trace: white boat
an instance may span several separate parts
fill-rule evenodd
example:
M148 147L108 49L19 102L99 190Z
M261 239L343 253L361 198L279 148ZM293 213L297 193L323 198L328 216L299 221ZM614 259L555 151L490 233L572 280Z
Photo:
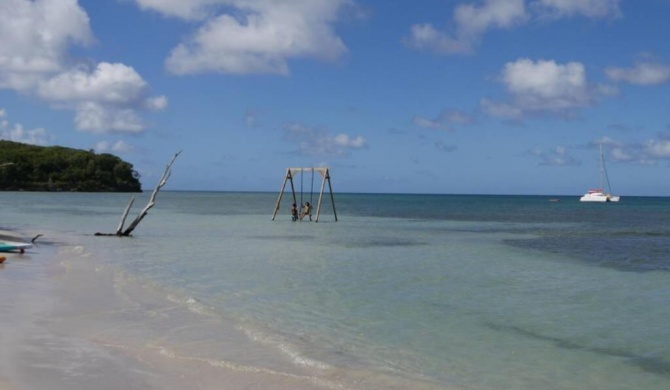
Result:
M600 188L595 189L591 189L584 195L580 199L581 202L619 202L620 196L612 195L608 175L606 169L604 157L601 143L600 148L600 175L601 177ZM607 188L607 191L604 189Z

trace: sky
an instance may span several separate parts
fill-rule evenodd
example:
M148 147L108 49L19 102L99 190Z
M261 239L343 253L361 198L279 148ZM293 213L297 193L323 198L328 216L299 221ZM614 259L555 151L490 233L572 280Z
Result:
M165 190L280 191L288 167L330 167L333 192L468 194L580 195L600 184L599 148L602 144L613 193L623 196L670 196L670 0L0 0L0 139L47 146L57 145L117 155L135 166L145 190L152 190L174 154L180 151ZM318 191L321 178L295 177L305 191Z

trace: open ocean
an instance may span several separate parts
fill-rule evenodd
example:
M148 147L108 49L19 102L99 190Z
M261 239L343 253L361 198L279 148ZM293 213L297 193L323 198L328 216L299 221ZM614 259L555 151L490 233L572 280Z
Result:
M111 274L105 288L129 298L127 305L144 314L134 317L132 331L113 333L114 344L129 347L144 343L159 347L166 355L181 359L201 359L215 366L307 376L332 389L547 389L670 389L670 198L623 197L619 204L583 204L573 197L357 194L335 194L337 223L327 196L318 223L291 222L289 197L285 196L275 222L271 220L278 193L159 192L156 205L130 238L94 237L95 232L113 233L132 194L0 192L1 228L45 234L28 253L33 269L56 247L63 265L72 262ZM151 301L144 294L157 296L185 309L189 314L167 314L159 329ZM145 206L149 193L138 194L129 221ZM202 329L227 329L225 334Z

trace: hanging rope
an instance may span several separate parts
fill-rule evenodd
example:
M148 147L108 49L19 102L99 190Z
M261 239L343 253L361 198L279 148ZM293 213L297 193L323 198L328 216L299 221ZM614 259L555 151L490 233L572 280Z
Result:
M314 184L314 169L312 166L311 188L310 201L310 203L313 207L313 202Z
M301 173L300 190L300 201L301 209L303 206L303 184L304 170L301 169Z

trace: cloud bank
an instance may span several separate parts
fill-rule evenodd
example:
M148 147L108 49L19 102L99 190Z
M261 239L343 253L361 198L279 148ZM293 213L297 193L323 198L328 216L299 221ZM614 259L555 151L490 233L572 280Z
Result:
M482 99L480 105L487 114L512 120L520 120L529 115L556 115L570 117L579 109L594 104L604 91L600 86L588 84L584 65L578 62L558 63L552 60L539 60L535 61L525 58L505 64L498 78L505 88L509 98L507 101L500 102L489 99Z
M6 109L0 108L0 139L5 140L30 144L37 145L46 145L51 139L44 128L26 129L20 123L11 124L7 119Z
M148 110L160 110L166 108L167 100L164 96L149 97L149 86L134 69L123 64L102 62L96 65L70 57L68 51L73 46L86 46L92 44L94 39L86 12L79 6L76 0L3 0L0 5L0 88L13 90L22 94L36 97L55 108L75 111L75 126L78 130L96 133L135 133L143 131L146 127L141 117L142 113Z
M298 145L298 153L307 156L322 156L341 157L349 155L351 151L356 150L368 148L368 142L361 136L352 136L342 133L334 135L328 134L326 131L313 128L300 124L289 124L284 126L285 135L287 140Z
M532 1L518 0L484 0L482 1L465 3L457 6L454 10L452 19L448 26L448 30L443 31L429 23L422 23L414 24L410 29L410 35L404 40L407 45L419 50L425 50L443 54L455 54L472 52L486 32L496 29L509 29L523 25L530 20L579 16L590 18L618 17L620 13L619 4L621 0L536 0Z
M174 48L165 62L168 71L180 75L210 72L233 74L244 74L259 73L284 75L289 73L288 60L308 57L331 62L340 58L347 52L346 46L334 31L333 26L343 9L354 6L353 0L314 0L306 1L282 0L134 0L140 8L157 12L165 16L199 23L198 30Z

